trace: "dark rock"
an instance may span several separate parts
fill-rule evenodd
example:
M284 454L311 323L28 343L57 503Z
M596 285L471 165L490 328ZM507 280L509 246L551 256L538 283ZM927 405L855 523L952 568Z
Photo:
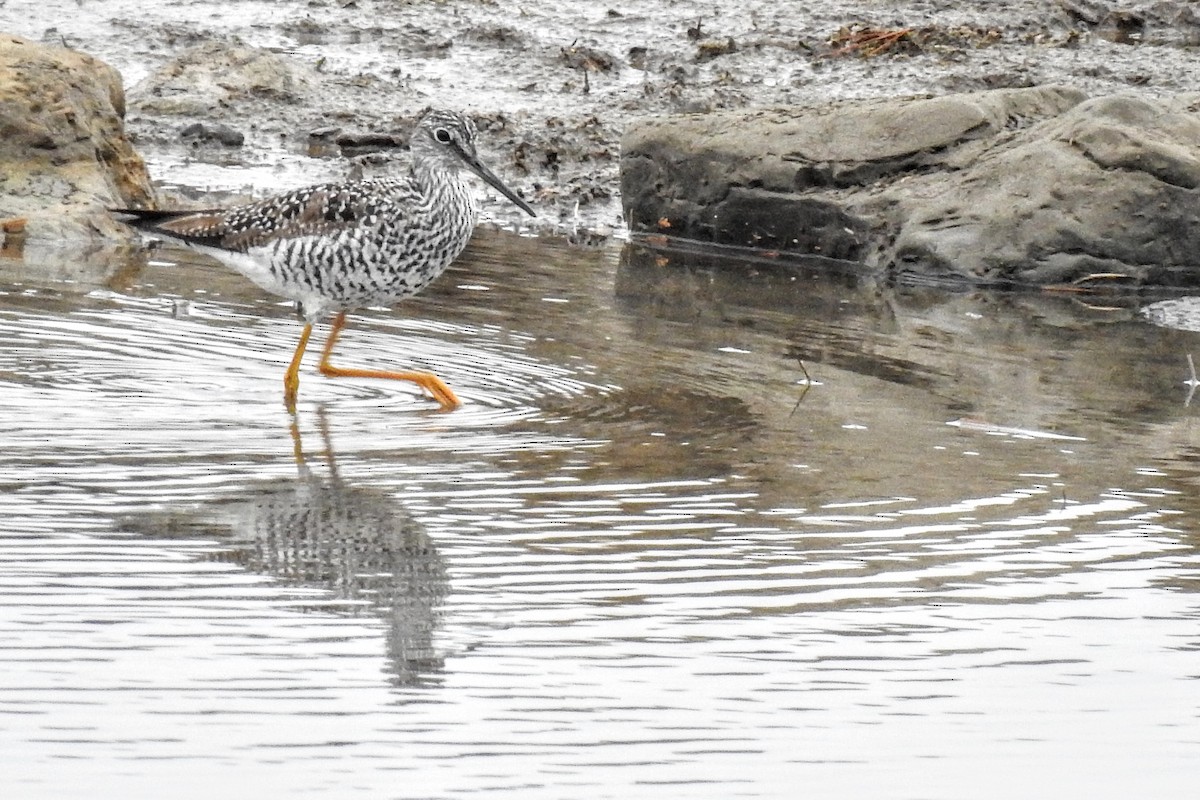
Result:
M392 134L375 132L348 132L334 135L334 142L345 151L362 152L372 150L391 149L403 146L404 142L401 138Z
M1091 99L1066 87L1040 87L918 99L856 101L805 109L789 108L650 119L629 129L622 144L622 193L626 216L634 231L665 233L708 241L859 261L885 274L920 280L936 279L1003 284L1049 284L1080 280L1096 274L1119 277L1123 285L1200 285L1200 96L1154 99L1117 96Z
M308 135L309 139L318 140L330 140L342 133L343 129L339 126L325 126L308 131Z
M196 140L208 142L213 141L228 147L239 147L243 145L245 137L242 133L223 123L205 123L197 122L180 129L180 136L185 139Z

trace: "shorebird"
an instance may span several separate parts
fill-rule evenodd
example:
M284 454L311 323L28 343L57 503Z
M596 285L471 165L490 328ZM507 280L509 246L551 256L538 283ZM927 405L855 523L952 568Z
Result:
M464 249L476 225L479 207L463 169L475 174L533 217L536 212L479 160L476 151L477 128L468 116L453 111L433 110L420 120L410 140L411 162L409 172L401 177L319 184L227 209L183 210L114 209L133 227L186 244L215 258L269 292L296 302L305 324L284 379L284 401L290 412L295 410L300 364L315 324L334 315L319 364L321 374L333 377L383 378L413 382L429 393L446 411L462 405L452 390L432 372L386 371L336 367L329 360L344 325L348 311L367 306L389 306L419 292L442 273Z

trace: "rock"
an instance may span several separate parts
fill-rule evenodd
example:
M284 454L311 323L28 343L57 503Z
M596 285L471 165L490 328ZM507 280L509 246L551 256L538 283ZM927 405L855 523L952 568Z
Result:
M894 218L895 241L881 250L878 264L892 271L918 276L945 275L965 277L974 281L1042 285L1078 281L1099 273L1138 286L1200 286L1200 115L1186 109L1186 104L1128 97L1088 99L1057 118L1039 124L987 149L964 170L942 176L935 186L929 175L920 180L927 191L900 199L905 213Z
M333 137L334 142L340 147L343 153L358 154L398 148L403 146L408 142L390 133L372 132L340 132Z
M312 140L317 140L326 141L335 139L344 130L339 126L323 126L309 131L307 135Z
M1200 286L1200 96L1159 99L1116 96L1089 99L1071 88L1051 86L982 92L938 98L858 101L805 109L789 108L650 119L629 129L622 143L622 188L624 209L633 229L861 262L885 275L999 284L1048 284L1074 281L1102 274L1125 285Z
M140 113L177 116L210 117L216 112L244 103L269 102L292 104L302 101L308 94L313 82L309 68L267 50L245 46L237 41L211 40L191 48L140 82L130 90L130 107Z
M9 255L19 255L25 243L129 238L128 228L115 222L105 209L112 206L143 205L152 202L152 189L144 164L124 134L125 99L120 76L114 69L90 56L67 49L42 45L13 36L0 34L0 178L0 226Z
M180 129L180 137L186 140L205 142L216 142L227 147L242 147L245 138L243 134L230 126L222 123L211 123L195 122Z

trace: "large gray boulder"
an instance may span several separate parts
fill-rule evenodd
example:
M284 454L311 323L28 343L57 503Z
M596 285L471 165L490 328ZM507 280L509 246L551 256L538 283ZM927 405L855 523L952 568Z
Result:
M1095 280L1131 285L1200 286L1200 95L1156 99L1127 96L1090 98L1069 87L1050 86L926 98L841 102L815 108L781 108L649 119L630 128L622 143L622 194L626 216L635 230L861 262L883 274L915 279L1039 285Z
M0 234L8 253L22 252L25 244L98 241L129 236L128 229L113 220L106 207L149 204L153 193L145 166L126 138L124 128L125 101L120 75L111 67L88 55L63 48L42 45L14 36L0 34Z

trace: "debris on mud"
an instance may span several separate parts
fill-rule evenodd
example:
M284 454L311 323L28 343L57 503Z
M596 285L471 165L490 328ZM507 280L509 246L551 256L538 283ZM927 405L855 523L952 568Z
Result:
M545 0L427 0L352 2L228 0L219 4L188 0L166 6L133 0L3 0L11 32L96 55L120 71L129 90L128 130L158 183L216 193L263 194L318 180L336 179L375 165L357 160L378 153L403 161L407 130L424 109L437 106L463 109L488 128L480 140L481 157L527 196L543 197L534 233L578 232L579 228L621 230L618 160L620 135L636 120L659 115L773 106L798 107L833 100L945 94L979 89L1066 83L1095 96L1133 92L1155 95L1192 91L1200 82L1200 64L1192 49L1200 43L1200 12L1188 0L1164 0L1131 6L1096 0L1018 0L972 5L938 0L840 0L808 5L748 0L733 6L688 0L665 4L636 0L609 6ZM241 148L184 143L178 131L194 123L228 126L245 136ZM529 226L498 204L484 207L493 222Z
M988 47L1001 41L1003 34L999 29L991 28L926 26L918 28L902 28L888 29L856 24L839 29L828 41L829 49L817 57L836 58L854 55L864 58L870 58L886 54L893 55L918 55L928 53L943 54L955 49Z

